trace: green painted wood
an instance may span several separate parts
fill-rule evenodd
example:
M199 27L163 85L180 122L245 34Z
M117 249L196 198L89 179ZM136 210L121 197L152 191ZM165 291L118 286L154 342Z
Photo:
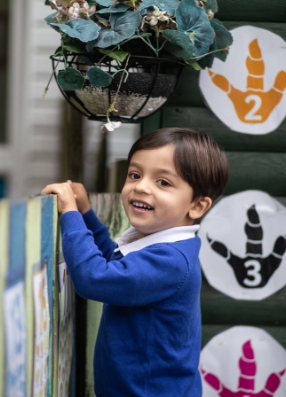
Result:
M235 300L223 294L210 286L204 277L202 284L201 296L202 324L225 324L229 325L244 324L253 325L253 326L261 324L275 326L286 326L286 287L282 289L273 295L261 301L255 301Z
M204 348L207 343L216 335L227 330L228 329L232 327L228 326L222 325L217 325L211 324L213 325L206 325L202 327L202 348ZM262 329L268 333L285 348L286 348L286 327L278 327L280 326L275 327L265 326L262 325L257 327ZM236 324L239 325L247 325L245 324Z
M200 107L204 107L205 105L204 101L199 88L199 71L194 70L192 67L185 67L182 73L180 80L176 89L169 100L166 106L163 107L163 113L167 106L168 108L171 106L183 106ZM164 115L163 118L164 121Z
M226 152L229 163L230 177L225 193L226 195L235 193L246 190L261 190L273 196L286 196L286 153L269 153L247 152Z
M174 93L168 102L166 106L180 106L201 107L205 106L204 100L200 92L199 85L199 71L194 70L192 67L186 67L183 71L180 81ZM262 22L252 22L242 21L244 22L231 21L227 21L223 21L224 26L229 30L231 30L241 26L251 25L259 28L266 29L280 36L286 41L286 23L274 23L270 22L266 23ZM286 20L286 12L285 10L284 21ZM286 7L286 3L284 0L285 5Z
M160 128L161 124L161 108L160 110L156 112L147 118L144 119L141 126L141 134L144 135L153 131Z
M257 151L280 152L286 152L286 118L282 123L274 132L263 135L253 135L240 133L233 131L219 120L209 109L204 108L174 107L170 107L163 108L162 127L177 127L192 128L201 132L205 132L212 136L214 140L220 144L225 150L232 151Z
M248 21L285 22L286 8L286 4L285 0L250 0L218 0L218 12L215 17L221 20Z

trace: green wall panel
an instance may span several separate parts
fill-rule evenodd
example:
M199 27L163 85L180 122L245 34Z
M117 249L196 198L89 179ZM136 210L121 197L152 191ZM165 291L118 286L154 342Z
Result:
M215 141L219 143L225 150L232 151L257 151L284 152L286 149L286 118L283 122L274 132L263 135L253 135L240 133L233 131L219 120L209 109L203 107L197 108L171 106L163 108L162 127L178 127L191 128L207 133L213 137Z
M277 325L286 326L286 287L269 297L260 301L235 300L223 294L209 285L205 278L202 283L201 296L202 324L221 324L236 325L238 324L257 325L261 324L274 326Z
M273 196L286 196L286 153L270 153L248 152L226 152L229 163L230 175L225 194L231 194L246 190L260 190L268 193Z
M218 0L218 4L219 10L215 15L217 19L223 20L246 21L251 21L284 22L286 13L286 4L285 0L238 0Z

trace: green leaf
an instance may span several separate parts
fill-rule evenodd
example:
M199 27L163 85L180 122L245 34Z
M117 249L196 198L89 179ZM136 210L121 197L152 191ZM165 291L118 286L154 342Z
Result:
M70 67L69 67L65 70L59 71L57 79L59 84L62 88L64 90L68 91L73 90L80 89L83 87L84 83L84 78L80 72L74 68Z
M215 39L212 45L210 46L209 51L210 52L221 49L221 51L212 53L203 58L198 61L200 65L203 69L212 67L215 56L222 61L226 60L229 51L225 51L224 48L228 48L232 44L233 40L231 33L225 29L221 22L216 19L211 19L211 25L215 32Z
M87 45L86 49L90 52L93 47L106 48L112 45L117 44L133 36L134 32L138 27L141 21L141 9L133 11L128 11L123 14L122 13L116 14L111 14L110 19L111 29L106 28L100 30L98 38L92 42Z
M124 51L121 51L117 50L111 51L107 49L99 49L99 53L100 52L104 54L108 54L109 57L117 60L121 62L123 62L125 60L129 53Z
M214 12L212 13L217 13L218 11L218 7L217 0L207 0L208 8L212 10Z
M96 1L94 0L86 0L86 2L90 5L96 5Z
M54 54L56 54L60 52L62 52L62 46L60 46L55 50Z
M214 40L216 50L220 49L223 50L216 53L215 52L215 57L219 58L220 60L225 61L228 54L228 52L224 50L224 49L229 47L233 42L233 38L231 33L226 29L220 21L216 19L212 19L210 22L213 29L214 29L215 33L215 42Z
M45 0L45 5L50 5L49 0Z
M179 0L143 0L143 3L141 4L141 8L145 8L151 6L156 6L160 9L166 12L170 15L175 15L175 13L180 3Z
M117 13L122 13L127 11L130 7L123 4L119 4L117 5L113 5L107 8L102 9L96 12L96 14L100 14Z
M68 45L64 45L64 49L67 51L75 53L80 53L80 54L88 52L85 49L75 44L66 44Z
M194 45L194 51L196 58L208 52L209 47L213 42L215 35L213 28L212 28L204 10L196 5L195 0L182 0L176 12L176 19L179 31L182 31L188 34Z
M211 68L212 67L215 56L215 53L210 53L212 54L207 55L204 57L198 60L198 62L202 69L209 68ZM214 42L210 47L208 52L210 52L214 51L216 47Z
M54 12L56 13L53 13L49 15L45 18L45 22L46 21L48 25L50 25L55 22L56 22L56 18L55 18L58 13L59 12Z
M169 41L165 44L165 48L174 55L179 58L183 58L183 59L187 60L192 57L194 47L189 37L183 32L181 32L173 30L165 30L162 35L162 37L163 37Z
M69 37L78 39L81 41L86 43L95 39L98 37L100 28L94 21L90 20L86 20L77 18L78 19L72 19L66 24L60 24L52 23L51 25L55 27L59 31L60 28L63 33L66 33Z
M198 71L202 70L202 68L197 61L193 60L186 60L186 63L191 66L196 70Z
M99 86L104 87L110 85L110 84L112 80L112 76L99 68L95 66L95 67L90 68L87 72L87 75L90 81L93 86Z
M107 7L112 6L113 4L112 0L96 0L96 3L102 6Z

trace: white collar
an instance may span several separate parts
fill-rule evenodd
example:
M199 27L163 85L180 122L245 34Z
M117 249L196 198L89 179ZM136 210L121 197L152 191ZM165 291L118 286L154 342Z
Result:
M122 251L120 252L125 256L131 252L140 250L150 245L158 243L163 243L180 241L196 237L195 236L195 232L199 230L200 226L198 225L193 225L191 226L184 226L172 228L157 232L142 238L138 240L138 231L133 227L131 227L124 232L120 237L115 240L119 247L114 250L114 252Z

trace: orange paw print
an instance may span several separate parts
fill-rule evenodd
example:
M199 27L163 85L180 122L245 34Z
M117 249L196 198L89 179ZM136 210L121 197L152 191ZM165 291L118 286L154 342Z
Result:
M233 103L238 118L244 123L251 123L253 124L262 123L266 121L271 113L281 100L286 86L286 71L280 71L277 75L273 87L265 93L264 88L264 77L265 67L260 47L256 38L249 45L249 55L246 60L246 66L248 70L247 85L247 91L244 92L232 86L226 78L222 75L213 73L211 70L208 70L210 76L214 84L226 93Z

